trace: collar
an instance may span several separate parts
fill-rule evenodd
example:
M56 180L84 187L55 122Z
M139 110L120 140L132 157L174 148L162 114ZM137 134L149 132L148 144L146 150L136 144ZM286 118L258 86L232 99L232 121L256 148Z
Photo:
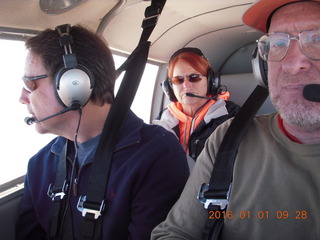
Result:
M200 108L194 116L189 116L185 114L182 110L182 105L178 102L171 102L168 106L168 108L172 115L176 118L181 122L186 122L188 118L190 121L195 118L201 119L199 123L203 120L207 123L211 121L211 119L215 119L221 116L228 114L228 112L225 106L226 104L222 97L217 100L217 101L213 100L209 100L201 109Z
M115 151L116 151L129 145L140 142L141 140L141 130L143 126L144 123L142 119L138 118L130 109L126 117L120 130L120 132L117 143L116 142ZM54 140L50 151L57 155L60 155L61 150L67 140L66 138L59 136Z
M292 141L297 143L302 144L302 142L298 139L289 133L284 127L283 120L279 114L278 115L277 119L278 125L279 127L281 131L282 131L284 135Z

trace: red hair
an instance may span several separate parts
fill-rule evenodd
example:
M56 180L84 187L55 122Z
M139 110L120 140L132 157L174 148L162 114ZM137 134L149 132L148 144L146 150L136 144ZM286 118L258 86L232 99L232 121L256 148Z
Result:
M208 69L210 68L210 64L207 59L192 52L183 52L176 56L170 61L168 71L168 77L171 78L173 77L173 71L175 66L178 61L184 61L189 64L192 68L196 69L198 72L204 76L207 76Z

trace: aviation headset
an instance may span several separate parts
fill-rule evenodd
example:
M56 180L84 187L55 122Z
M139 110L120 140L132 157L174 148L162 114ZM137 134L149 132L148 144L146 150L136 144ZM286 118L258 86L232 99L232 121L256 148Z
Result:
M84 106L89 100L92 93L93 87L93 75L85 65L78 64L76 54L72 52L71 46L73 43L73 39L69 32L70 32L70 25L68 24L58 26L55 28L59 35L60 46L64 48L65 54L62 56L64 64L57 72L54 77L55 91L57 97L59 102L65 107L75 107L80 108Z
M268 69L267 62L262 59L258 51L258 47L256 47L252 55L252 61L251 59L253 74L255 79L260 86L267 88L268 86L268 77L267 79Z
M212 68L213 67L209 67L207 73L207 95L211 95L215 96L220 93L220 74L214 72ZM166 80L161 83L162 89L167 97L168 97L170 101L176 102L178 101L174 94L170 80L167 78ZM208 61L203 54L200 49L196 48L187 47L178 50L172 55L169 61L169 63L177 56L181 53L188 52L194 53Z

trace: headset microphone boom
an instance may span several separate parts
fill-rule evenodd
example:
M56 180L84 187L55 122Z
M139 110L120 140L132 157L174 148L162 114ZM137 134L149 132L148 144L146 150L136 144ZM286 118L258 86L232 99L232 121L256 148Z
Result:
M79 110L81 107L82 106L78 104L74 104L70 107L67 107L62 110L61 111L57 113L41 119L37 120L33 119L35 118L30 117L26 117L24 120L26 124L30 125L34 123L37 123L42 122L49 119L72 110Z
M210 99L215 100L218 98L216 96L210 97L196 95L192 93L186 93L187 96L191 97L195 97L205 99Z

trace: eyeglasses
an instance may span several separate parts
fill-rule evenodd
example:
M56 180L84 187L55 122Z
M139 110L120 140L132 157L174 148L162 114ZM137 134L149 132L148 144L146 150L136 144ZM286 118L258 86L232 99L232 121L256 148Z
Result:
M22 78L24 84L24 88L29 92L31 92L35 90L36 89L36 85L34 81L37 80L41 79L46 78L50 75L47 74L42 75L34 76L30 77L24 76Z
M258 41L258 45L259 53L262 59L266 61L275 61L275 62L283 60L287 54L290 44L291 40L298 40L301 52L307 57L312 60L320 60L320 29L316 29L314 30L307 30L299 32L298 36L291 36L287 33L273 33L267 34L261 37Z
M193 72L193 74L182 76L175 76L170 79L171 83L174 84L181 84L183 83L185 78L188 78L189 81L193 83L194 82L198 82L202 80L203 76L204 75L198 74L194 74Z

